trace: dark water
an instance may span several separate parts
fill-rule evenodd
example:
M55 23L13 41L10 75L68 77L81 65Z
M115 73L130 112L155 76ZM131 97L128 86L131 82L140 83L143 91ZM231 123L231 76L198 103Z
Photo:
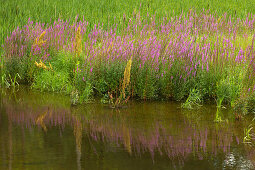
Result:
M187 111L180 108L180 103L166 102L138 102L134 101L130 102L128 108L116 110L110 108L98 102L73 107L70 105L69 97L53 94L35 92L21 87L18 92L14 93L11 91L3 91L1 96L0 113L0 169L103 169L107 170L128 169L136 170L163 169L254 169L255 157L255 152L253 147L243 143L244 133L243 129L251 123L250 119L239 121L235 121L230 111L226 110L222 110L222 118L224 122L214 123L216 108L214 105L203 106L198 110Z

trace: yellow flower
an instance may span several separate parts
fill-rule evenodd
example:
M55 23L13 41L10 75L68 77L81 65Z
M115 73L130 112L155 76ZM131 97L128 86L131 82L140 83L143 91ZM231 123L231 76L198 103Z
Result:
M49 63L50 69L53 70L52 65L51 66L50 61Z
M52 65L49 63L49 67L48 67L40 60L39 64L38 62L37 64L36 60L34 64L39 68L43 68L45 70L52 70L53 71Z
M130 82L130 75L132 63L132 57L131 57L128 62L125 69L124 73L124 77L122 85L122 94L125 99L125 88L128 87L128 86Z
M45 31L41 33L39 37L37 37L33 45L33 46L37 46L36 45L40 47L42 45L45 43L46 43L47 40L43 40L44 36L46 32L47 31Z
M35 61L35 65L38 67L39 64Z
M74 49L75 53L79 58L79 56L82 51L82 45L81 40L82 42L81 31L81 27L79 26L75 34Z

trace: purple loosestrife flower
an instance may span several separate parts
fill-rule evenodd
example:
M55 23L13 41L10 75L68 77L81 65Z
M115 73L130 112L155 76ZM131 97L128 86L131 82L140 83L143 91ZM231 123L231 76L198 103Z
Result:
M77 63L77 67L76 70L78 74L79 69L79 65Z
M255 87L255 85L254 85L252 93L253 91L254 93Z

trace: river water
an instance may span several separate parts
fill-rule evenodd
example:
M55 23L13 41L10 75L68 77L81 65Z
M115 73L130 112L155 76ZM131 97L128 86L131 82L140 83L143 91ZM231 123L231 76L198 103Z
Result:
M240 121L235 120L231 110L223 109L221 114L223 122L215 122L216 105L204 105L198 109L190 110L181 109L181 104L167 101L130 101L127 108L113 109L97 101L77 106L71 106L69 97L58 94L42 93L21 87L15 92L11 90L2 90L0 104L0 169L82 169L129 170L187 169L254 169L255 161L255 152L254 147L243 143L244 131L251 123L251 118L244 118Z

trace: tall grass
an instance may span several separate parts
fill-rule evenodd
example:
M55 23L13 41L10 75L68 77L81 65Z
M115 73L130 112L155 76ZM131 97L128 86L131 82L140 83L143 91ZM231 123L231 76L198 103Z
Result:
M210 1L202 0L142 0L138 1L134 0L67 0L60 0L21 0L23 1L15 0L0 0L0 37L1 41L0 44L3 44L5 36L11 31L18 26L20 27L26 24L26 23L29 18L35 22L52 23L58 19L69 20L73 21L76 19L81 21L84 15L85 20L89 22L89 28L91 28L98 23L104 23L104 29L117 23L122 24L123 22L127 23L127 21L135 15L134 11L140 11L141 18L146 18L149 16L155 15L157 21L164 17L169 17L179 15L183 12L186 13L191 9L199 13L204 11L210 10L211 13L221 16L225 13L227 13L233 17L244 18L250 13L254 13L255 0L247 0L243 1L239 0L208 0ZM125 20L122 20L124 16Z

